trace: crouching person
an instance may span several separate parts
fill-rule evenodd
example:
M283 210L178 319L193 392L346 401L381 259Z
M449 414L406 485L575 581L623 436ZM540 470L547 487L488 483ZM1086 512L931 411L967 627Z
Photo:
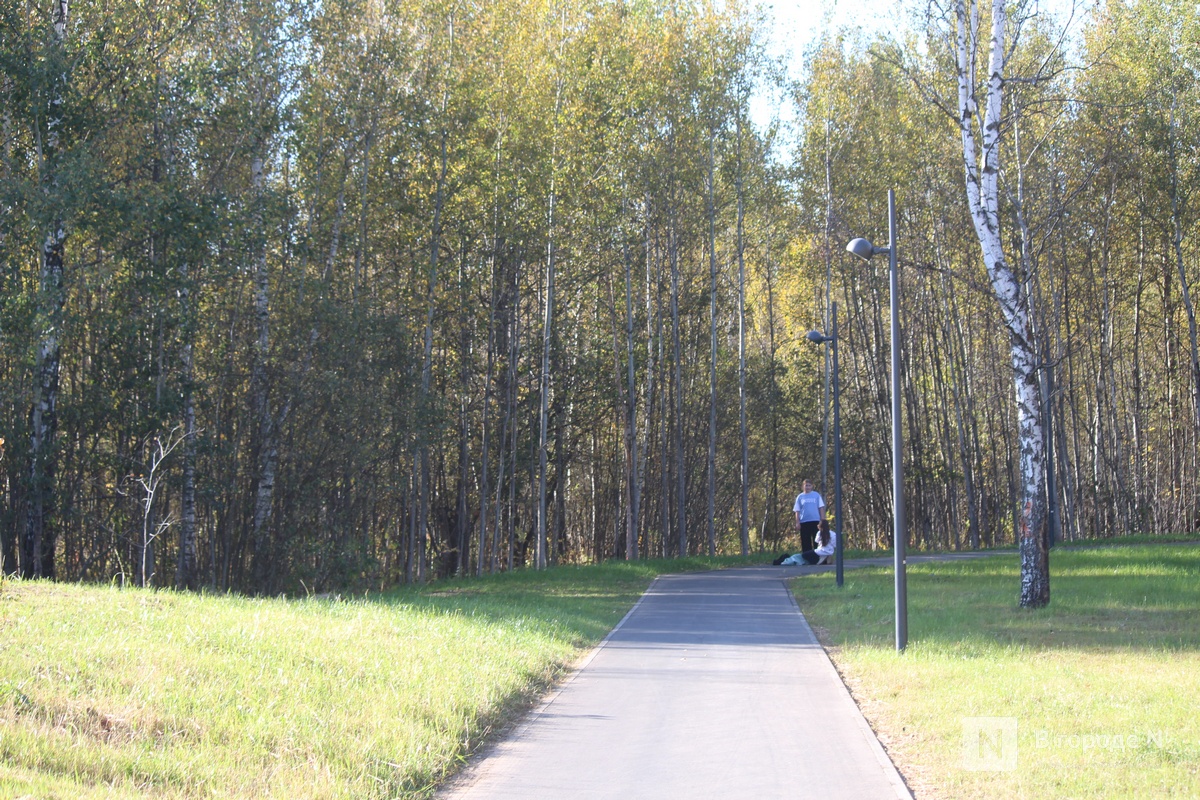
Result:
M827 563L836 551L837 532L830 531L827 521L821 520L819 524L815 549L791 555L782 555L773 562L776 565L815 565L821 563Z

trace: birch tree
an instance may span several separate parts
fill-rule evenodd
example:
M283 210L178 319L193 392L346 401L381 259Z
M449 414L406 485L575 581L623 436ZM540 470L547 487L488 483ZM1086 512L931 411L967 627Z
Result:
M61 189L58 162L63 150L64 123L68 62L65 48L69 18L69 0L55 0L52 13L52 35L47 62L49 90L43 106L44 121L36 125L38 158L41 186L54 210L53 218L49 221L41 248L37 323L39 340L36 344L34 372L34 396L30 412L29 493L25 534L22 549L21 572L24 577L55 577L55 537L48 520L52 512L56 463L54 452L58 423L58 404L63 318L66 295L64 283L64 265L67 231L61 208L56 207Z
M547 235L542 353L540 378L539 399L538 487L536 561L537 568L542 569L547 566L547 524L548 508L547 491L548 449L552 359L556 268L555 210L557 195L558 126L562 107L562 77L556 75L550 162L550 180L547 217Z
M743 168L743 121L740 107L736 121L736 189L737 199L736 248L738 268L737 282L738 352L739 435L741 455L740 482L740 513L739 540L742 556L749 555L749 496L750 486L749 435L747 422L746 387L747 362L746 355L746 279L745 256L745 199Z
M710 121L706 183L707 217L709 237L708 250L710 273L710 332L711 340L710 351L708 448L706 464L707 476L707 554L713 557L716 553L715 521L717 428L717 364L718 360L717 301L716 215L715 192L715 148L716 132L715 127Z
M1044 489L1045 477L1042 404L1039 381L1039 357L1032 333L1029 300L1003 249L1000 206L1001 140L1009 8L1006 0L993 0L986 80L981 84L977 75L980 5L976 0L955 1L955 59L958 93L958 116L968 208L979 243L993 294L998 302L1009 339L1015 389L1018 433L1020 486L1017 536L1021 565L1020 605L1029 608L1045 606L1049 601L1049 571ZM984 92L984 104L981 116L978 94Z

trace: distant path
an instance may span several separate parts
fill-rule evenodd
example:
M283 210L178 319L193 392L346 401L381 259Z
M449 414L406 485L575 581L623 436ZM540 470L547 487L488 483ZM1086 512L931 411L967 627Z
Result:
M593 798L664 800L802 798L879 800L911 797L795 603L784 581L806 569L765 566L659 577L630 612L573 676L511 735L479 759L438 795L445 800L583 800Z

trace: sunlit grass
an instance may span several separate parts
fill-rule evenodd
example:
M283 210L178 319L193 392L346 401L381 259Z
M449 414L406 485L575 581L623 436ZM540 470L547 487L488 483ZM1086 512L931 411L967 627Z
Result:
M229 793L240 796L317 797L390 795L425 784L439 773L456 749L480 733L524 685L551 678L552 666L571 655L571 642L540 625L525 625L518 619L500 623L358 601L335 603L207 598L171 594L10 584L5 613L4 703L0 749L6 768L18 767L63 782L62 797L75 795L77 787L110 789L119 795L196 796Z
M243 797L365 798L426 796L480 741L506 724L614 626L657 573L763 561L762 554L745 559L689 559L527 571L343 600L257 599L7 581L0 590L0 797ZM860 702L920 795L959 797L1191 796L1200 792L1200 726L1191 710L1200 691L1200 580L1200 548L1157 547L1054 552L1051 608L1029 613L1016 608L1017 566L1013 553L969 562L910 565L910 647L902 657L892 652L891 571L847 571L845 590L833 588L831 575L805 577L797 583L801 605L825 639ZM1019 769L1008 772L971 772L962 764L965 717L1012 718L1018 722Z
M793 583L801 607L818 632L850 688L919 797L966 798L1193 797L1200 793L1200 717L1195 712L1200 685L1200 550L1194 546L1119 547L1053 552L1050 607L1032 612L1018 608L1018 562L1015 554L946 563L908 565L909 644L905 654L895 653L893 635L893 576L889 568L847 572L844 589L838 590L829 575L809 575ZM1017 748L1012 751L1001 736L1004 726L1015 726Z
M72 798L179 797L373 798L424 796L478 744L537 698L580 655L604 637L658 573L737 563L742 559L691 559L523 571L475 580L457 580L375 596L337 599L258 599L8 580L0 588L0 797Z

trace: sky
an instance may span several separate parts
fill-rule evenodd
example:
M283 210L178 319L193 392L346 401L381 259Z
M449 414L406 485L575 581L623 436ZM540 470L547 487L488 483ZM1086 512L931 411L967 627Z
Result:
M764 7L773 18L772 35L773 44L782 52L790 49L798 55L817 38L822 30L840 27L862 28L870 33L893 21L901 5L895 0L774 0L764 3Z
M841 28L861 28L866 34L874 33L895 20L900 4L895 0L765 0L764 7L771 21L767 50L787 65L789 79L795 81L801 77L803 56L806 49L818 39L823 31ZM786 121L792 120L794 108L787 98L774 97L760 90L751 100L751 116L757 127L764 129L776 118Z
M787 67L789 81L801 79L804 51L819 39L821 32L838 29L858 29L868 36L905 22L913 3L908 0L761 0L771 22L767 40L768 52L781 59ZM763 86L751 96L751 119L760 130L765 130L773 121L792 122L795 116L795 104L787 97L771 95ZM1076 5L1074 30L1078 32L1085 10L1094 0L1034 0L1045 10L1065 19L1072 5ZM785 133L784 156L786 161L789 135Z

